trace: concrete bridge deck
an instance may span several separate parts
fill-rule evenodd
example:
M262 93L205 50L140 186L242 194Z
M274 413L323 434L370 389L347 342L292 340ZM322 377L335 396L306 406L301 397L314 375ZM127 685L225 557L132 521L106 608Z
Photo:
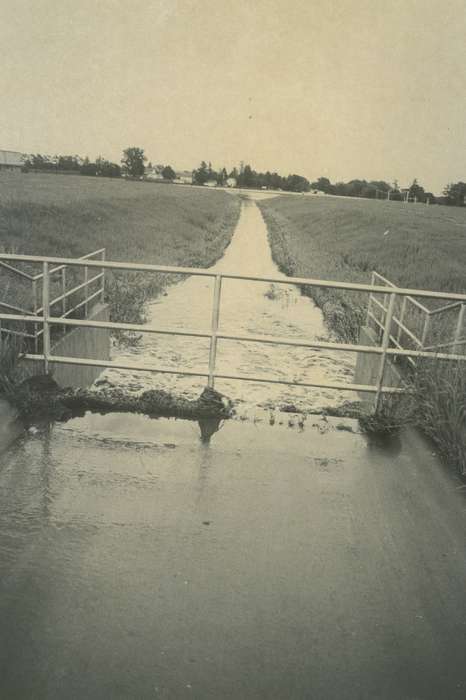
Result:
M367 443L354 422L308 417L303 429L288 426L289 417L281 413L281 424L228 421L207 446L200 443L197 423L129 416L91 416L20 437L0 459L0 615L0 697L7 698L112 700L133 698L338 699L464 698L466 691L464 653L466 638L466 492L461 481L445 470L418 436L409 433L385 446Z

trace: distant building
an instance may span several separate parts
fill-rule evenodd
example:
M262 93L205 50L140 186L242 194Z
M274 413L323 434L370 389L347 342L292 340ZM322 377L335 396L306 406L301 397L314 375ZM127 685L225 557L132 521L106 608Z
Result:
M236 178L232 177L228 177L226 181L226 186L232 188L236 187L237 186L237 182Z
M176 179L173 181L178 184L192 184L193 180L192 171L188 171L184 170L186 171L177 171L176 174Z
M209 180L203 184L205 185L203 186L210 187L217 187L217 181L215 180Z
M154 181L163 181L164 179L162 173L164 166L162 165L156 165L149 167L145 166L145 178Z
M0 150L0 171L6 170L7 171L13 171L20 172L24 164L23 161L23 154L18 152L12 151Z

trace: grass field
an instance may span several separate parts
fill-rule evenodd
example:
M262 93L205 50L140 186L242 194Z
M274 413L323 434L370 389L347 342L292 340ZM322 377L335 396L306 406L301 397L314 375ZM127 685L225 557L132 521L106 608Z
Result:
M7 252L76 257L105 246L108 260L204 267L211 265L220 257L228 244L239 216L240 199L227 193L180 186L75 176L0 173L0 248ZM109 278L109 298L113 307L112 318L124 321L141 320L141 306L148 296L155 296L168 280L160 276L121 276ZM13 281L4 273L0 291L0 300L11 301Z
M399 285L421 289L458 292L466 292L466 209L331 197L281 197L258 202L268 226L274 258L285 272L301 276L369 283L373 269ZM344 338L355 340L367 305L367 295L323 290L306 290L323 309L329 323Z
M107 247L107 258L111 260L144 261L150 263L204 266L213 262L219 257L230 240L233 228L239 214L239 204L236 198L226 193L179 186L88 177L0 173L0 245L22 253L78 256L101 247Z

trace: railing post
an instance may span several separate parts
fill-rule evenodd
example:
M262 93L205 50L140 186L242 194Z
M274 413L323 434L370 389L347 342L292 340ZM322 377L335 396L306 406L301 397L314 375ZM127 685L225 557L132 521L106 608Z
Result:
M426 341L427 336L430 325L431 318L430 314L425 314L425 318L423 330L421 338L421 348L424 348Z
M101 289L101 303L104 304L105 302L105 268L102 268ZM106 249L102 249L101 257L102 261L105 261Z
M48 262L43 262L43 291L42 295L43 317L43 343L44 365L45 374L47 374L49 370L50 344L50 327L49 323L50 307L49 273L49 267Z
M378 411L380 404L386 360L386 353L389 346L391 325L396 297L396 293L391 293L388 308L386 315L382 344L382 351L376 386L377 388L375 399L375 405L374 407L376 412Z
M461 304L459 312L457 324L456 326L454 338L453 353L456 354L458 349L458 342L460 338L462 329L463 327L464 317L466 306L465 304Z
M211 333L211 337L209 357L209 366L208 370L209 374L208 381L208 386L214 389L215 377L216 353L217 349L217 335L219 322L220 310L221 293L222 279L221 275L216 275L215 279L212 312Z
M400 342L401 335L402 331L401 324L405 323L404 322L404 318L406 309L407 302L407 298L405 295L403 298L402 305L400 313L398 328L397 335L397 341Z
M62 315L64 316L66 312L66 267L63 267L61 271L62 293L63 298L62 299Z
M37 282L34 278L32 281L32 301L33 315L37 315L38 304L37 297ZM34 350L37 355L38 352L38 329L37 324L34 324Z
M368 303L366 318L366 322L365 324L367 328L368 326L369 328L372 297L372 292L369 292L369 296ZM375 273L373 270L371 277L371 286L374 286L375 282Z
M84 290L85 298L84 309L84 313L86 319L88 315L88 300L87 302L88 296L88 268L89 267L85 266L84 271L84 285L85 283Z

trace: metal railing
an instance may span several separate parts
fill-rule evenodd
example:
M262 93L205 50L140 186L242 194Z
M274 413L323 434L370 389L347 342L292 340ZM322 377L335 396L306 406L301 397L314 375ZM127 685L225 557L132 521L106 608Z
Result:
M1 318L0 319L0 338L2 333L33 339L36 353L38 350L40 337L44 334L42 319L44 308L44 294L46 285L50 297L50 284L53 277L59 276L58 285L61 293L47 302L49 310L60 303L61 309L61 318L66 318L84 307L84 315L87 316L89 307L98 297L103 303L105 291L105 269L89 279L88 267L84 265L84 282L67 289L67 263L61 264L48 270L48 285L43 284L44 276L44 271L34 275L11 265L3 260L3 254L0 258L0 267L30 283L31 309L19 307L0 301L0 308L4 308L27 315L32 313L38 317L33 333L29 333L2 327ZM102 248L78 258L82 260L91 260L99 256L101 261L105 260L106 249ZM83 292L83 296L76 304L68 306L68 300L81 291ZM100 281L99 288L89 295L89 287ZM33 256L16 256L15 261L24 262L24 258ZM31 260L27 262L42 262L42 258L35 260ZM39 294L40 289L42 293L42 300ZM10 313L9 320L14 320Z
M404 328L403 320L394 318L395 301L399 299L417 303L414 297L439 299L466 305L466 295L402 288L384 285L351 283L294 277L267 277L221 272L207 269L176 267L156 265L72 259L51 257L21 256L10 254L0 254L0 261L19 261L42 264L42 302L41 316L24 314L0 314L0 319L18 320L27 323L42 323L43 353L25 354L25 359L33 361L43 361L46 373L52 363L146 371L207 378L209 386L213 387L216 379L236 380L373 393L375 397L375 409L379 407L380 399L383 393L402 393L406 390L401 387L384 386L383 382L387 359L396 356L411 358L433 358L441 360L461 361L466 360L466 356L453 353L441 353L420 349L401 348L391 331L393 322ZM224 279L336 289L369 293L374 301L376 294L385 295L385 314L381 345L376 346L284 337L226 333L219 330L221 306L222 283ZM211 328L208 332L187 329L179 330L133 324L70 318L63 316L51 316L50 306L60 299L50 300L50 276L57 268L50 269L50 265L97 268L119 271L154 272L179 275L208 277L214 280ZM380 355L380 360L376 384L364 384L333 382L304 382L266 377L216 372L217 345L219 340L274 344ZM210 339L208 371L204 372L143 365L137 363L106 361L88 358L82 358L52 355L49 330L55 325L184 336Z
M460 299L461 295L457 295L458 300L440 307L429 308L410 295L403 297L402 303L398 318L394 312L391 323L397 326L396 334L390 334L390 340L396 347L401 348L405 347L401 342L403 333L421 350L438 350L442 348L452 347L455 354L459 351L460 346L466 345L466 336L464 336L464 328L466 305L464 301ZM366 322L368 326L372 322L380 334L385 328L388 309L386 303L388 292L384 296L383 304L370 293L367 313ZM451 328L453 338L447 342L427 344L428 335L435 335L434 320L437 321L437 335L446 333ZM373 270L371 281L371 285L382 284L391 289L397 289L395 284ZM437 320L457 309L458 313L453 323ZM374 312L373 304L382 311L382 315L378 317ZM432 293L431 299L445 298ZM414 356L407 359L415 366Z

